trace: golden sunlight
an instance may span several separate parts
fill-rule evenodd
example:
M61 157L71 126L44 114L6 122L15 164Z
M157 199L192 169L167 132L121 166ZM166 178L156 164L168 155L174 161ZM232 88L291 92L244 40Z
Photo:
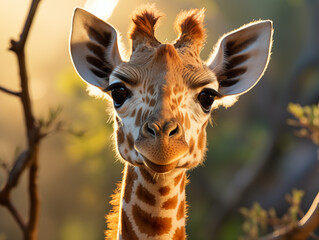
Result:
M88 11L98 17L102 19L102 20L106 20L110 18L118 2L118 0L87 0L85 4L84 9Z

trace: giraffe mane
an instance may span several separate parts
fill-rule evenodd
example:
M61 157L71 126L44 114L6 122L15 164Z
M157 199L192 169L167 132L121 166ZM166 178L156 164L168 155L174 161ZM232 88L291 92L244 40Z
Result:
M132 22L129 33L129 37L133 40L133 48L137 45L143 43L145 43L145 39L151 46L155 46L160 45L160 43L156 38L154 34L156 29L159 18L163 16L163 14L156 9L154 5L146 4L136 9L131 18Z
M107 229L105 232L105 238L106 240L110 240L117 239L117 237L119 221L120 203L121 199L121 183L120 181L117 185L117 187L113 194L111 195L111 199L110 203L112 207L111 211L105 216L107 225Z
M189 47L190 46L195 47L199 51L200 51L205 41L206 37L206 33L203 22L204 22L204 16L205 9L191 9L193 10L183 11L177 15L175 23L175 28L179 36L174 45L177 48Z

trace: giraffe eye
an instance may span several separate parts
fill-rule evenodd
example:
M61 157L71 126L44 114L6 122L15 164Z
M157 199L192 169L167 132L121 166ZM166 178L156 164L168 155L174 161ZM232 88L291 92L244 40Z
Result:
M216 95L211 91L207 90L203 90L203 91L199 93L198 98L199 103L200 103L202 108L205 113L209 113L209 112L214 101Z
M109 88L107 89L111 91L111 95L114 103L114 107L117 108L121 107L124 103L131 95L131 91L124 86L125 85L119 84L121 85L115 84L114 85L109 87Z

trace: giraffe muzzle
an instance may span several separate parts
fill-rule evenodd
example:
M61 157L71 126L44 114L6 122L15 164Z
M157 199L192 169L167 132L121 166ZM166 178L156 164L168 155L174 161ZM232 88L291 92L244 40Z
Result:
M178 160L185 156L189 152L189 147L185 139L183 128L181 126L175 119L171 119L168 121L153 121L149 120L143 123L142 127L140 129L139 136L135 143L135 148L139 153L143 155L145 159L145 163L148 167L157 172L167 172L175 168L178 163Z

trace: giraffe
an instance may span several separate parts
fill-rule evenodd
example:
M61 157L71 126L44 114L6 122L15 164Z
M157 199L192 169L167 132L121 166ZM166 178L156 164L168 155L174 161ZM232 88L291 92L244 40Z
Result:
M108 230L106 232L106 239L186 239L186 228L187 206L185 194L185 187L187 183L187 170L195 167L202 163L206 153L206 128L213 110L221 106L228 107L234 104L239 96L250 90L260 79L268 65L272 43L273 28L270 20L252 22L221 37L208 60L203 62L199 56L207 35L203 26L204 10L195 9L181 12L177 17L175 27L179 35L174 43L160 43L154 35L159 18L163 15L152 5L146 5L137 9L132 16L131 28L128 35L132 42L132 53L128 59L123 59L119 45L117 32L114 27L83 9L77 8L74 12L70 45L71 57L76 70L83 80L98 89L113 103L114 129L116 152L124 164L123 178L112 200L113 209L107 217Z

